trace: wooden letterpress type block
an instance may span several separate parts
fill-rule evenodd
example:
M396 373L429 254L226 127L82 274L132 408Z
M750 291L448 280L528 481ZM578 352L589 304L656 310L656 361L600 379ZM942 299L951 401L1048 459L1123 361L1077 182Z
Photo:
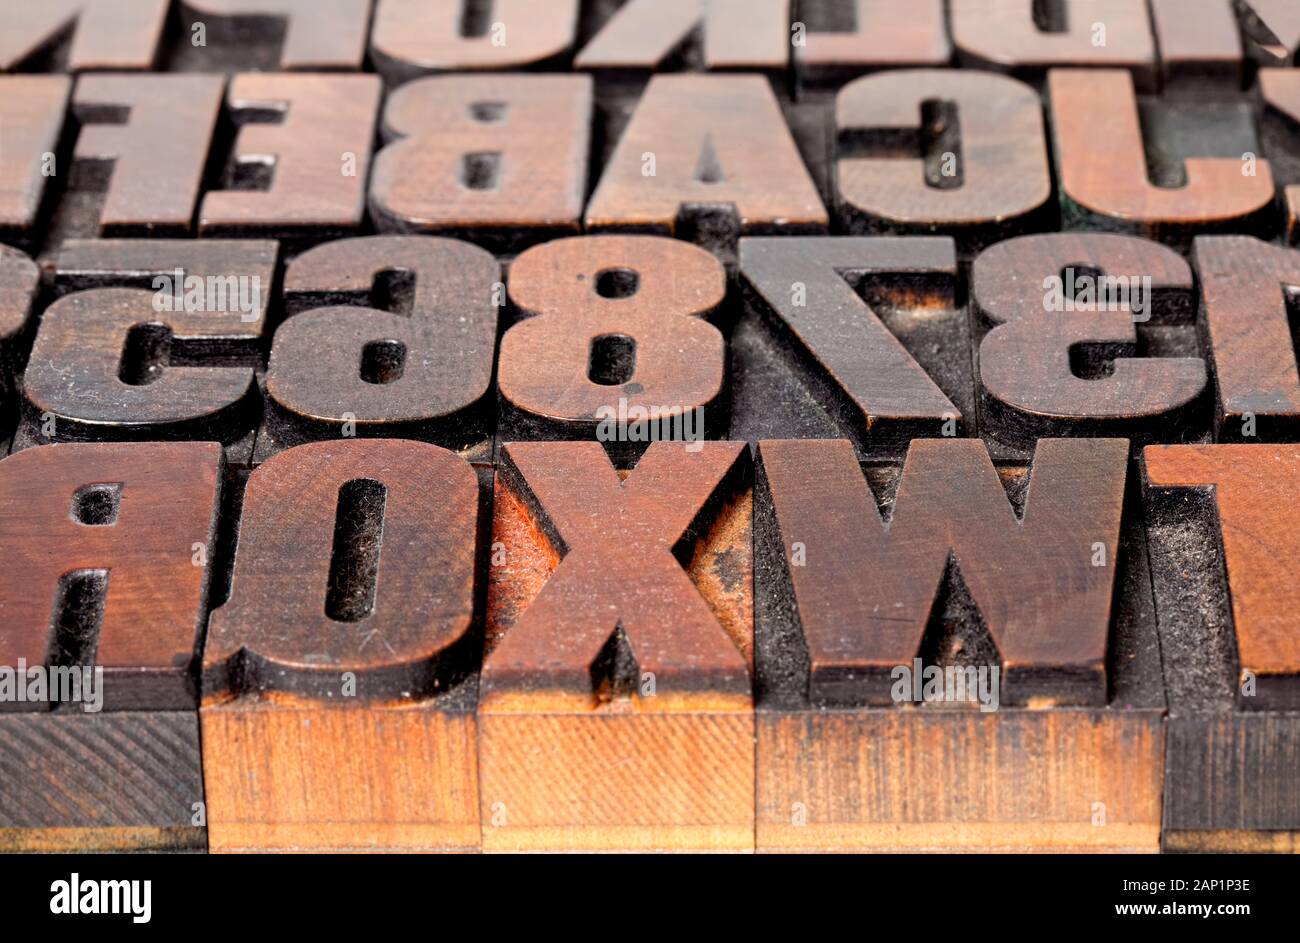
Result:
M1244 74L1243 44L1236 16L1234 0L1151 0L1151 16L1159 51L1159 75L1162 93L1165 97L1200 98L1209 95L1230 96L1241 91Z
M752 619L749 461L744 443L654 443L624 478L596 442L511 443L505 447L496 489L487 643L478 720L484 850L601 849L748 850L753 848L754 731L751 691Z
M949 23L959 65L1002 71L1039 84L1048 69L1059 67L1094 67L1126 70L1141 91L1155 92L1156 46L1151 30L1150 15L1146 0L1068 0L1060 3L1040 4L1033 0L949 0Z
M0 244L0 431L6 439L6 449L0 456L7 454L7 442L17 414L16 378L19 372L30 326L29 317L39 288L40 274L36 264L19 250Z
M585 196L592 110L592 80L586 76L522 75L437 76L405 84L387 98L382 132L388 143L376 156L369 197L370 212L380 232L436 233L468 239L497 251L516 251L547 238L580 233Z
M943 70L898 70L861 78L845 86L838 94L836 108L836 207L842 230L854 233L953 233L964 253L1025 230L1055 228L1056 212L1039 94L1018 80L990 73Z
M1173 851L1297 851L1300 847L1300 639L1296 631L1296 613L1300 605L1300 519L1300 445L1149 446L1143 451L1148 541L1169 708L1164 806L1164 847Z
M226 101L238 130L224 176L223 189L206 193L198 216L202 236L274 236L305 244L354 233L362 226L365 214L365 188L381 92L381 81L374 75L300 74L249 74L232 77Z
M698 440L721 435L726 429L724 336L713 323L726 297L726 277L722 265L705 250L683 242L655 236L610 236L561 239L528 249L510 265L510 298L523 316L504 333L498 364L498 385L501 410L497 442L527 439L597 439L606 443L622 467L653 440Z
M59 168L60 133L64 123L64 112L72 84L67 76L0 76L0 127L4 127L4 147L0 151L0 239L28 248L34 247L39 239L37 229L51 200L49 179Z
M169 65L171 69L211 71L259 70L310 71L355 71L363 69L372 0L182 0L179 13L181 38L174 47ZM192 42L200 23L205 44Z
M1297 367L1297 351L1291 321L1300 302L1300 252L1262 242L1247 236L1206 236L1195 239L1194 258L1201 289L1200 317L1216 391L1215 441L1294 441L1300 437L1300 372Z
M0 847L9 850L106 850L203 848L203 792L198 739L196 656L204 620L222 455L216 443L65 444L29 449L0 460L0 541L7 559L0 573L0 765L7 771L0 785ZM31 697L37 677L45 679L37 697Z
M943 0L919 0L906 4L883 0L800 0L796 17L804 29L793 46L794 68L801 92L832 87L875 69L947 65L953 53L947 32Z
M351 440L308 444L278 454L252 471L245 490L229 599L212 613L204 659L201 721L211 850L474 850L479 842L475 706L476 668L482 640L476 548L489 519L490 471L481 483L472 466L444 449L420 442Z
M849 438L861 456L901 457L913 436L964 435L975 415L967 313L956 303L957 261L951 238L919 237L851 237L745 238L740 243L740 278L745 306L731 338L731 438L752 441L767 438Z
M1121 435L1141 442L1188 440L1209 435L1207 372L1197 341L1192 271L1174 250L1139 238L1112 234L1062 233L1019 237L994 245L974 260L969 300L977 343L976 372L979 394L979 427L998 457L1026 459L1035 439L1045 436Z
M565 65L572 50L578 25L580 0L495 0L490 6L458 0L378 0L369 49L376 68L391 86L433 72L501 70Z
M1271 170L1266 159L1247 164L1242 155L1260 152L1250 108L1239 102L1172 102L1156 99L1138 100L1129 73L1116 70L1053 69L1047 84L1063 226L1145 235L1185 247L1192 235L1215 231L1264 233L1276 228L1273 210L1274 191Z
M1286 0L1250 0L1235 5L1240 18L1244 42L1249 58L1263 66L1278 67L1296 64L1300 46L1300 9Z
M996 468L976 440L915 440L903 466L860 465L847 441L763 441L755 490L757 833L758 850L1158 850L1163 766L1163 691L1138 514L1123 519L1128 444L1121 439L1041 440L1032 465Z
M774 94L764 78L752 75L656 75L651 79L602 174L586 210L587 230L653 232L670 234L706 245L731 262L739 235L820 233L827 230L829 219L816 186L805 167Z
M506 300L498 262L485 250L465 243L433 236L375 236L333 241L303 252L287 267L284 290L288 318L275 333L265 380L265 420L255 449L258 463L285 446L308 441L352 437L402 437L432 441L476 462L491 462L495 417L492 381L498 306Z
M9 0L0 7L0 70L7 71L20 67L75 72L94 70L150 70L154 65L169 6L168 0Z
M1300 72L1290 69L1262 69L1259 74L1259 91L1263 102L1261 130L1264 152L1280 191L1284 233L1287 242L1294 244L1300 240Z

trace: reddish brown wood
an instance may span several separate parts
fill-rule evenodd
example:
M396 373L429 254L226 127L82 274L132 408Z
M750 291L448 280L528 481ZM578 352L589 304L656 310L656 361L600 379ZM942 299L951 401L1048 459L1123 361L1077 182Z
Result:
M908 66L939 66L947 64L951 56L951 45L947 35L945 11L942 0L918 0L904 5L886 0L829 0L803 0L798 15L805 21L813 11L832 17L836 14L848 18L851 27L841 30L818 30L807 22L802 44L794 44L794 63L801 83L815 85L828 83L858 75L869 69Z
M593 102L592 80L579 76L492 76L440 76L408 83L389 96L385 109L383 132L388 143L376 156L370 188L370 208L378 229L395 232L433 232L462 236L498 249L516 250L538 240L580 232L586 187Z
M684 216L722 215L732 220L730 228L744 234L820 232L826 229L829 219L767 83L758 76L659 75L652 78L587 207L586 222L588 229L630 229L675 232Z
M651 70L660 64L697 28L703 31L703 61L708 68L755 71L784 69L790 56L790 0L631 0L618 7L576 57L575 66L584 69Z
M166 20L169 0L7 0L0 8L0 70L10 70L67 43L66 64L68 71L99 70L148 70L153 67Z
M1291 139L1300 127L1300 70L1267 68L1259 71L1259 90L1265 105L1266 121L1275 120L1285 128L1284 135ZM1288 241L1294 244L1300 240L1300 184L1293 177L1281 189L1285 217L1284 224ZM1294 162L1293 150L1288 149L1288 153L1279 156L1283 161L1289 157Z
M375 65L389 83L398 83L428 72L511 69L548 62L571 50L578 28L579 0L494 0L486 17L469 20L466 0L378 0L370 46Z
M840 156L837 162L838 197L843 225L851 232L951 232L966 240L987 241L1024 228L1027 216L1044 211L1053 193L1040 100L1035 90L1013 79L995 74L944 70L901 70L864 77L845 86L837 97L836 120ZM927 123L927 103L943 102L947 110ZM872 146L871 156L853 156L854 149ZM916 147L889 146L901 138Z
M12 429L19 352L40 282L40 273L35 263L19 250L0 244L0 429Z
M1127 69L1140 89L1154 92L1156 52L1146 0L1066 0L1048 5L1048 16L1039 22L1035 0L949 0L950 27L960 63L1005 71L1029 78L1041 78L1045 70L1056 67L1088 66Z
M289 75L241 74L230 80L226 103L241 126L227 170L226 186L258 182L262 189L231 189L207 193L202 204L199 229L204 235L264 234L317 239L351 232L361 225L365 209L365 187L381 89L379 78L372 75ZM269 113L279 120L269 125L253 118Z
M1300 445L1192 445L1147 447L1142 455L1149 488L1212 488L1217 510L1238 655L1238 707L1263 710L1296 710L1300 705L1300 639L1295 630L1297 609L1300 605L1300 521L1296 520L1300 502Z
M971 306L982 322L992 326L979 345L978 364L983 428L1008 442L1026 443L1041 435L1121 435L1178 438L1198 425L1200 399L1206 387L1206 368L1199 356L1146 356L1137 324L1168 327L1181 325L1195 354L1190 337L1192 276L1181 256L1166 247L1135 238L1108 234L1064 233L1019 237L989 248L975 260L971 278ZM1137 296L1107 292L1101 279L1120 276L1146 294L1141 314L1131 308ZM1091 284L1099 289L1076 300L1066 298L1070 281ZM1059 279L1064 290L1049 289L1046 279ZM1141 279L1150 278L1150 291L1142 290ZM1054 310L1058 301L1075 310Z
M73 156L80 172L90 179L109 178L98 221L98 235L181 235L190 233L210 147L219 114L224 77L204 75L95 75L81 76L73 96L73 108L82 125Z
M182 14L205 25L208 40L216 44L237 43L249 33L267 29L269 20L278 24L285 33L278 66L285 70L359 70L363 66L371 5L370 0L181 0Z
M510 295L525 317L510 328L503 337L498 364L499 394L509 422L502 437L591 438L606 417L635 409L652 412L655 417L694 419L693 410L704 409L707 422L724 386L725 344L721 332L708 321L725 298L726 278L722 265L705 250L682 242L653 236L588 236L550 242L524 252L510 267ZM699 438L704 431L697 426L692 437Z
M1185 160L1187 184L1179 188L1158 187L1148 178L1143 138L1130 74L1116 70L1052 70L1048 82L1058 178L1065 213L1078 212L1099 220L1103 228L1159 236L1257 226L1273 204L1273 180L1268 161L1259 159L1252 175L1240 157L1193 157Z
M0 569L0 664L91 664L104 667L104 706L108 709L181 709L195 705L196 693L192 668L204 618L222 452L215 443L63 444L29 449L0 460L0 544L6 548L6 565Z
M1208 91L1233 92L1240 89L1243 77L1243 49L1233 0L1151 0L1151 14L1160 53L1160 77L1164 94L1194 97Z
M0 238L25 245L35 241L34 229L51 174L60 172L56 156L65 107L72 85L66 76L23 75L19 76L0 76L0 124L4 129L4 147L0 149Z

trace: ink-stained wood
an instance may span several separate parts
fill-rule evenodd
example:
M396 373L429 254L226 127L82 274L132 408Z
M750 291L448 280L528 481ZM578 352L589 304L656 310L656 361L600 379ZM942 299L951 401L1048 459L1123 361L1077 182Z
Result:
M1251 174L1241 154L1257 152L1257 147L1230 148L1231 152L1211 156L1187 155L1183 186L1160 186L1150 180L1143 132L1130 74L1116 70L1053 69L1047 83L1063 223L1170 239L1186 238L1188 232L1253 231L1261 227L1273 204L1273 181L1268 160L1258 159Z
M1167 771L1164 800L1164 847L1169 850L1210 851L1293 851L1300 846L1300 780L1293 774L1300 759L1300 721L1295 630L1297 552L1295 512L1300 471L1300 446L1227 444L1202 446L1149 446L1144 452L1146 522L1169 706Z
M0 545L6 549L6 565L0 569L0 664L14 666L23 658L28 665L102 665L105 710L183 710L197 703L193 663L204 616L209 573L208 558L215 530L220 449L214 442L131 444L67 444L27 449L0 460ZM25 706L0 700L0 711Z
M805 27L801 43L794 43L794 68L801 88L825 87L857 76L870 69L946 65L953 54L947 33L943 0L919 0L905 5L883 0L802 0L796 16Z
M72 188L101 193L97 229L84 235L190 235L202 179L220 108L224 79L219 76L193 75L92 75L79 77L71 105L81 125L73 155L75 163Z
M370 74L241 74L230 79L226 102L239 128L221 190L206 193L200 211L200 233L206 236L259 235L315 241L350 234L361 226L365 213L365 188L381 91L380 79Z
M1300 51L1300 9L1288 0L1246 0L1236 6L1241 18L1242 31L1248 51L1253 59L1262 65L1275 67L1295 64L1297 51Z
M256 422L255 351L238 348L248 329L236 312L208 316L163 310L159 292L126 288L105 288L72 293L53 303L42 315L23 382L25 417L37 442L94 440L213 439L229 444L239 441ZM221 327L234 331L229 346Z
M206 41L215 46L240 44L270 33L282 33L283 38L278 59L278 68L288 71L360 70L363 66L371 9L371 0L182 0L181 9L186 33L193 34L193 23L203 23Z
M417 438L435 442L478 461L489 461L496 414L492 383L498 304L505 299L498 262L486 251L466 243L432 236L374 236L334 241L308 250L293 260L286 270L284 291L289 318L276 330L266 376L266 425L256 448L259 461L283 445L344 436Z
M949 0L949 23L959 65L1005 71L1022 78L1040 80L1047 69L1059 67L1101 67L1127 70L1142 91L1155 91L1156 51L1146 0L1070 0L1040 5L1034 0Z
M443 449L415 441L349 441L307 444L278 454L253 471L244 496L230 598L212 613L204 656L202 727L211 850L470 850L478 847L478 802L474 682L482 636L477 604L479 528L491 513L481 508L480 481L469 464Z
M753 846L752 578L750 560L750 493L747 452L741 442L653 443L625 478L615 470L599 443L511 443L505 447L497 485L489 595L488 635L478 719L484 850L566 850L651 849L750 850Z
M376 156L369 194L370 212L379 231L439 233L464 238L499 251L514 251L547 239L580 232L587 184L593 102L592 80L586 76L522 75L438 76L410 82L387 97L382 131L387 144Z
M579 0L495 0L490 6L462 0L378 0L369 50L376 68L392 86L429 72L499 70L555 64L572 50L578 27Z
M619 72L651 71L665 64L698 30L703 37L694 44L700 47L687 53L687 61L699 67L722 70L780 72L789 62L791 46L791 0L628 0L617 7L604 3L610 14L575 58L575 68Z
M770 87L758 76L657 75L652 78L599 181L585 214L588 230L632 229L680 235L693 229L703 236L699 241L728 245L739 235L818 233L826 230L829 218L785 123Z
M1231 94L1240 91L1243 80L1243 47L1234 7L1234 0L1150 0L1152 21L1159 48L1161 92L1166 96L1195 97L1207 94Z
M0 75L0 125L4 130L4 147L0 149L0 239L22 246L31 246L38 238L35 228L52 175L58 172L58 150L66 103L72 87L70 79L64 76L46 75Z
M721 428L726 348L722 333L710 322L725 299L726 277L722 265L702 248L662 237L602 235L556 240L527 250L510 265L509 295L522 316L503 336L498 363L498 388L502 412L498 440L603 438L623 458L651 441L647 424L676 426L675 438L703 439L705 432Z
M994 468L982 444L967 440L915 440L903 466L860 465L847 441L763 441L755 493L757 704L757 840L759 850L1157 850L1163 751L1159 650L1152 629L1141 530L1122 524L1128 448L1124 440L1040 441L1032 466ZM925 671L938 671L936 690Z
M964 435L974 406L967 313L956 303L957 260L951 238L919 237L750 237L740 242L740 278L745 307L731 338L732 438L754 441L776 434L792 438L847 437L862 455L901 455L912 436Z
M9 246L0 245L0 430L11 430L16 413L16 379L19 372L21 351L29 325L29 318L39 285L40 273L35 263L22 252Z
M0 8L0 70L7 71L53 59L59 68L71 72L95 70L150 70L155 62L167 15L170 0L7 0Z
M974 262L970 283L971 310L980 335L977 357L981 431L1005 444L1026 449L1037 436L1122 435L1142 440L1179 440L1203 433L1208 424L1205 396L1208 376L1195 337L1191 270L1172 249L1134 237L1093 233L1061 233L1026 236L1004 241L984 251Z
M1290 324L1292 306L1300 301L1300 252L1259 241L1249 236L1204 236L1195 241L1194 258L1201 289L1201 317L1216 388L1215 441L1293 441L1300 437L1300 371L1297 366L1297 350Z
M1280 188L1284 218L1283 223L1287 241L1293 244L1300 240L1300 71L1288 69L1260 69L1258 87L1263 103L1263 131L1266 153Z
M856 233L887 232L955 232L964 247L983 245L1007 234L1052 224L1052 183L1040 100L1034 89L1009 77L988 73L941 70L900 70L863 77L842 88L836 102L837 162L837 205L843 231Z

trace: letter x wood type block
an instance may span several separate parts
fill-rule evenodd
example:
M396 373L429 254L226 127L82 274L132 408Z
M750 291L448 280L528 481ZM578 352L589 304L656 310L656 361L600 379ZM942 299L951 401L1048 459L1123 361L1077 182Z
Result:
M1114 439L1040 441L1032 465L995 468L978 440L914 440L903 465L860 465L848 441L767 441L760 443L755 496L757 703L757 846L759 850L1158 850L1164 753L1163 694L1140 529L1124 514L1128 442Z
M751 693L752 601L749 459L743 442L655 442L628 473L618 472L598 442L510 443L497 476L489 599L488 632L479 710L483 850L752 850L754 832L754 718Z

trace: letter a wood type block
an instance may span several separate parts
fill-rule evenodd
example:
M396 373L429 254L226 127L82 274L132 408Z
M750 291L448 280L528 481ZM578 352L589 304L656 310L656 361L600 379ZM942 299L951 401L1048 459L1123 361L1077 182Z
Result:
M1164 750L1159 650L1151 626L1149 588L1140 530L1123 521L1128 443L1123 439L1065 440L1041 440L1032 465L996 468L976 440L916 440L903 465L860 465L848 441L763 441L755 486L757 834L758 850L1158 850Z
M1143 454L1148 542L1169 706L1164 813L1164 848L1173 851L1300 851L1300 634L1296 629L1300 598L1300 444L1148 446Z
M0 461L0 544L4 549L0 586L0 851L203 849L203 793L196 708L196 656L206 603L217 507L221 448L209 443L70 444L27 449ZM49 679L40 699L17 700L14 681L30 695L32 671ZM74 671L81 683L67 682L55 697L55 673Z
M485 489L467 461L432 444L401 440L310 443L279 453L252 472L245 492L229 601L212 613L204 658L202 724L211 851L475 850L479 840L476 729L473 707L482 624L476 621L476 555Z
M749 459L743 442L652 443L629 474L617 471L598 442L511 443L505 447L497 480L490 580L488 633L479 710L483 850L749 850L753 848L754 752L751 683L752 621Z

